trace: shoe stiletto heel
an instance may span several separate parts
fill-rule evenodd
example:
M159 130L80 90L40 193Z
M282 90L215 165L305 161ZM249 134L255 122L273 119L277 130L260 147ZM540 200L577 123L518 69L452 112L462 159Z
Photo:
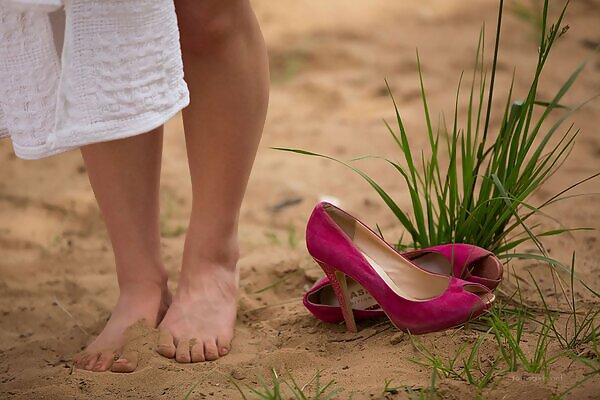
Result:
M307 225L306 241L309 252L325 272L337 300L337 308L350 331L356 331L353 305L358 304L368 309L379 307L397 328L416 334L443 330L460 325L480 315L491 306L494 296L487 287L477 283L468 282L456 277L432 272L421 268L408 258L404 257L363 223L342 210L324 201L315 207ZM331 321L335 315L325 315Z
M347 330L351 332L357 332L357 328L353 313L345 274L335 271L336 270L324 263L315 259L315 260L321 267L327 276L337 298L340 306L343 319L346 324Z

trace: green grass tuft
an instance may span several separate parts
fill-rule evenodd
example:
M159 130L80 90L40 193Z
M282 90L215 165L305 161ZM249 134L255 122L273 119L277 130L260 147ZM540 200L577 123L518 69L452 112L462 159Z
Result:
M391 87L387 85L396 116L395 127L384 121L391 138L397 147L402 163L378 156L364 156L345 161L311 151L278 147L273 149L329 159L348 167L367 181L393 213L410 237L410 243L399 243L397 247L423 248L444 243L466 243L475 244L508 258L542 258L546 261L551 260L539 238L587 228L583 227L542 230L538 225L528 226L530 218L535 215L547 216L542 211L552 204L572 198L568 193L582 183L597 177L600 173L579 181L537 206L529 204L530 197L551 175L557 171L569 155L579 131L571 125L565 128L565 121L590 100L571 106L563 105L561 101L580 75L589 60L585 60L572 72L551 100L538 98L538 85L548 58L555 43L564 32L563 22L566 4L556 21L550 25L548 21L549 0L545 0L542 13L538 58L532 81L524 99L514 100L513 86L508 87L503 107L495 106L494 94L504 1L500 1L497 29L491 71L484 67L484 48L485 28L481 30L476 48L473 71L467 93L467 117L460 128L458 110L461 102L463 74L459 79L451 128L444 123L435 130L432 126L420 58L417 52L418 76L430 150L429 158L412 148ZM365 159L382 159L397 173L406 186L411 200L412 214L402 210L394 199L371 177L355 165ZM515 248L525 242L533 242L542 254L513 254ZM493 112L502 112L501 123L496 134L492 135L490 125ZM561 263L550 263L568 271ZM414 155L420 153L420 162Z

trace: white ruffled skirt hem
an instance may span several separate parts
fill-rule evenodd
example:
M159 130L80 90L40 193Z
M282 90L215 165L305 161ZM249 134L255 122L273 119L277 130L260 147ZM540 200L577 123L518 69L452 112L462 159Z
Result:
M149 132L163 125L189 104L189 98L187 95L179 102L175 104L169 109L159 113L151 112L141 115L137 118L118 128L111 127L109 131L98 131L94 133L83 136L76 136L69 140L62 140L57 137L44 145L32 146L21 146L13 142L13 149L16 156L25 160L33 160L40 159L72 150L77 149L82 146L90 144L126 138Z
M189 93L184 79L177 21L173 0L64 0L65 16L57 28L55 15L36 11L18 11L10 7L3 7L4 0L0 0L0 137L10 137L16 156L25 159L37 159L50 156L88 144L124 138L147 132L163 124L189 103ZM10 0L14 2L47 3L54 0Z

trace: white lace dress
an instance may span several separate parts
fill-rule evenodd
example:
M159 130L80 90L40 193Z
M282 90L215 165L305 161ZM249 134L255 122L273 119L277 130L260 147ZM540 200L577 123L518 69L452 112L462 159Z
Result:
M189 94L184 80L177 23L173 0L64 0L66 22L63 27L51 24L48 12L62 6L61 0L0 0L0 136L12 139L14 151L19 158L38 159L91 143L128 137L149 131L161 125L189 103ZM55 37L61 37L64 29L64 43L56 43Z

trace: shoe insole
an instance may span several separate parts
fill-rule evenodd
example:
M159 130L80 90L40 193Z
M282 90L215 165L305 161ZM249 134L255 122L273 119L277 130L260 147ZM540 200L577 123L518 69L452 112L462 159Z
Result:
M446 257L441 254L431 252L433 253L427 253L412 259L413 263L426 270L432 272L445 275L450 275L452 272L452 266Z
M333 208L328 208L327 212L347 235L387 286L399 296L405 299L417 301L424 301L437 297L446 291L450 281L449 277L429 272L417 267L410 261L401 256L379 236L355 219Z
M449 278L445 276L437 275L421 269L412 265L410 261L400 256L392 249L366 237L362 238L358 230L355 238L355 242L361 251L362 254L376 272L395 293L401 297L409 300L418 301L428 300L437 297L446 291L449 284Z

